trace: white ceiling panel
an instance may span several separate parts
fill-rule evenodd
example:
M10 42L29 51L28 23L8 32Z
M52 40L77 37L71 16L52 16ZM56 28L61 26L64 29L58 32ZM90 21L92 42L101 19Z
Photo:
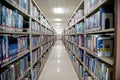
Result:
M59 28L63 29L66 25L69 20L74 12L76 8L79 4L81 1L82 0L35 0L38 5L43 13L44 13L45 17L47 17L47 18L54 26L54 27L58 26L54 24L58 23L62 24L61 25L60 24L58 29L61 29ZM58 8L57 7L63 8L64 9L64 13L62 14L55 14L53 10L54 8ZM54 21L54 19L55 19L58 18L62 19L62 21ZM57 29L56 27L55 29Z

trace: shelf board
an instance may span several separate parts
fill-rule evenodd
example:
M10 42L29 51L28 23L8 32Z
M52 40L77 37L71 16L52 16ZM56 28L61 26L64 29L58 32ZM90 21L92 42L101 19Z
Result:
M100 57L94 54L94 52L90 50L85 48L85 51L89 54L102 61L112 66L113 66L114 61L113 58L114 57Z
M1 67L2 68L3 68L12 63L24 56L30 52L30 50L26 50L18 54L19 56L7 62L2 64ZM20 54L21 54L21 55L20 56Z
M9 0L5 0L5 2L6 2L11 6L18 10L20 14L21 14L25 17L29 18L31 16L23 10L23 9L18 6L18 4L15 4Z
M78 55L76 55L76 57L80 63L84 66L85 66L84 62L81 61Z
M34 47L32 47L32 51L40 47L42 45L40 44Z
M27 67L29 68L16 80L23 80L24 76L31 70L31 67Z
M75 23L68 28L68 30L74 26L78 23L82 21L84 21L84 16L82 17Z
M99 80L97 76L86 67L85 68L86 70L91 76L93 78L96 80Z
M85 34L95 34L106 33L110 33L114 32L114 28L110 28L112 29L101 30L101 31L89 32L85 32Z
M88 13L84 16L88 17L92 15L97 11L98 11L100 7L104 5L107 1L110 1L108 0L103 0L103 1L97 4L93 7L90 9L89 13Z
M76 57L80 63L84 66L86 65L80 60L78 55L69 47L67 46Z
M47 50L44 50L42 54L43 54L53 45L50 45L50 46L45 49Z
M35 19L36 18L31 17L33 20L42 25L39 20Z
M85 34L83 33L71 33L69 34L65 34L65 36L77 35Z
M84 50L84 47L82 47L71 41L66 39L66 40L70 42L77 47L78 47L83 50Z
M42 35L40 33L36 32L32 32L32 35Z
M43 42L43 44L41 46L53 40L52 38L51 40L49 40L45 42Z
M42 56L43 55L40 55L37 60L33 63L32 67L37 63Z
M3 35L6 34L10 34L23 35L29 35L31 33L27 32L16 32L4 31L0 31L1 36L3 33Z

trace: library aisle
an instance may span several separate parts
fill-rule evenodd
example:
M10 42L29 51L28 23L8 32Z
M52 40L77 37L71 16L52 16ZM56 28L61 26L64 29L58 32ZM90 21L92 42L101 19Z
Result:
M50 54L48 59L43 69L43 70L40 75L39 80L79 80L75 71L73 67L69 57L68 56L67 51L66 51L64 46L61 40L57 40L53 48L52 49L51 54Z

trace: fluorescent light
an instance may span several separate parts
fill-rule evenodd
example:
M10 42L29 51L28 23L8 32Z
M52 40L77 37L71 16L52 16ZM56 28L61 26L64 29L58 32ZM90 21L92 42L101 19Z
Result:
M59 18L55 18L57 19L54 19L54 21L61 21L63 20Z
M61 23L55 23L55 25L61 25Z
M58 59L60 56L61 55L57 55Z
M57 63L60 63L60 60L57 60Z
M60 72L60 68L58 66L57 71L58 72Z
M64 13L64 9L62 8L57 7L59 8L54 8L54 13L59 14L60 14Z

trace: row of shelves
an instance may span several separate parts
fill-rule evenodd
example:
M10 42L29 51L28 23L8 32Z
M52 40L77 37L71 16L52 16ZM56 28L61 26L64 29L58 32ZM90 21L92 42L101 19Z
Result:
M85 35L89 34L87 35L94 34L102 34L109 33L113 33L114 32L114 28L111 28L109 29L98 31L91 32L87 31L89 32L79 33L75 33L65 34L64 36L76 35L87 34Z
M74 15L72 15L72 18L71 18L63 32L63 41L66 47L67 47L68 53L70 53L70 57L78 75L80 75L80 80L103 80L104 77L104 80L112 80L113 77L114 79L113 73L115 58L114 50L115 50L114 46L115 40L114 35L115 37L114 14L114 1L110 0L82 0L79 6L75 11ZM109 75L110 73L110 76L106 76L106 74ZM104 72L104 71L108 71L109 72ZM80 70L78 69L79 67L80 69Z
M16 61L30 52L35 50L35 49L39 48L43 45L44 45L49 42L52 42L52 40L53 39L49 40L48 41L43 43L39 45L34 47L34 48L31 49L33 50L27 50L20 52L22 53L17 53L19 54L14 56L19 56L5 63L0 65L1 68L3 68L7 66ZM45 53L47 49L48 49L53 45L51 45L46 49L45 49L43 53ZM54 43L52 43L52 44L53 44ZM12 55L12 57L13 57L13 56ZM40 57L41 57L41 56L40 55Z
M8 6L12 7L13 8L19 11L18 11L21 15L24 16L25 18L30 18L37 22L38 23L50 30L50 31L53 31L50 28L48 28L48 26L40 22L40 21L31 16L31 14L30 14L31 12L28 12L28 13L23 9L15 2L13 0L10 1L10 0L4 0L4 2L6 2L8 4ZM43 15L42 11L40 9L34 0L31 0L27 2L29 3L29 6L32 6L30 4L33 3L34 5L37 6L38 10L41 12L41 15ZM31 11L31 10L28 10ZM32 2L31 1L32 1ZM47 19L47 18L46 18ZM50 23L49 24L50 24Z
M48 46L50 47L47 47L44 51L44 52L38 54L42 54L38 56L37 60L33 62L31 66L30 66L25 70L24 71L22 74L23 75L21 75L16 79L19 80L24 80L24 79L27 75L28 73L32 71L33 74L33 69L37 67L34 67L38 64L39 66L39 64L40 59L44 59L45 60L41 61L42 63L40 65L42 66L38 69L38 73L33 75L37 75L38 76L33 78L37 80L38 80L38 79L43 68L45 64L50 53L52 48L53 42L49 42L52 44ZM7 63L3 65L3 67L7 66L8 65L12 65L14 61L9 61L11 62L7 62ZM13 60L17 60L17 62L20 58L21 60L23 56L20 57ZM3 78L3 71L1 75L0 74L2 80ZM32 78L32 74L31 77L31 79L27 79L29 80L33 79ZM27 53L31 54L29 53L33 51L31 51ZM13 77L12 80L15 80ZM7 75L5 74L4 74L5 76ZM7 78L5 77L4 77L5 79ZM21 65L20 67L22 67ZM12 72L11 74L13 74ZM36 48L36 50L37 50L37 49ZM32 54L33 54L33 53L32 52ZM36 54L35 53L35 55L36 55ZM6 68L7 68L8 67L6 67ZM12 76L11 75L11 77L12 77Z
M75 46L85 51L89 54L95 57L108 64L112 66L113 66L114 61L113 58L114 57L100 57L94 54L95 52L91 50L84 47L82 47L75 43L69 40L66 41L69 41L71 43ZM74 51L74 53L75 53L75 52Z
M71 55L74 54L77 61L84 67L84 71L86 72L87 71L90 75L92 78L92 80L95 80L93 79L98 80L100 79L93 73L93 72L89 70L85 63L81 61L79 56L78 56L76 52L74 52L71 48L66 45L65 44L66 50L67 50L70 57L71 59ZM78 68L72 60L71 61L76 72L80 80L84 80L85 77L81 77L83 76L78 72L77 68ZM70 54L70 52L71 52L71 53Z
M83 12L84 13L82 17L81 15L81 18L80 18L66 29L65 31L66 31L73 27L74 26L76 26L74 25L82 21L83 21L87 18L96 13L99 9L101 7L105 5L110 3L110 0L95 0L97 1L92 1L95 5L91 7L90 8L90 9ZM71 22L72 18L74 17L78 10L79 9L80 9L84 10L86 6L85 7L86 3L88 4L90 2L89 0L88 3L87 2L87 0L81 0L80 4L79 5L72 16L69 22L67 23ZM89 4L88 6L90 6ZM91 4L92 4L92 3L91 2Z

